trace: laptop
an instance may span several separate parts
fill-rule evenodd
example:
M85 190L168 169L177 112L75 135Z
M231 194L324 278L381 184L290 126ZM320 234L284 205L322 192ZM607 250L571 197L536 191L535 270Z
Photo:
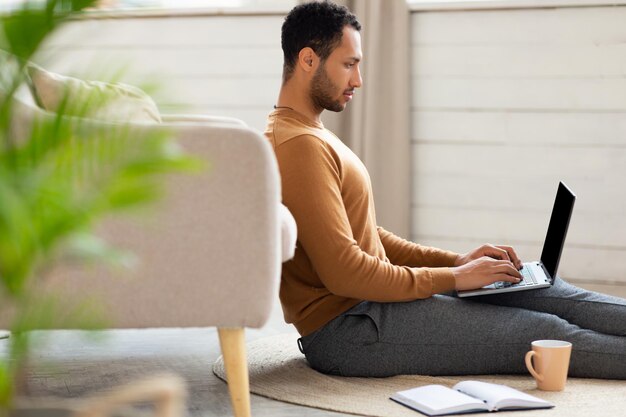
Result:
M526 262L520 272L524 278L518 283L497 282L478 289L461 291L457 292L458 297L467 297L544 288L549 287L553 284L556 277L559 263L567 233L576 195L561 181L558 188L541 256L540 261Z

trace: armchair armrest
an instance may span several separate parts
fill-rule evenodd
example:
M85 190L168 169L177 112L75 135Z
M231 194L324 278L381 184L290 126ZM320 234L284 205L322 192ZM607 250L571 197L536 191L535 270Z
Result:
M104 237L133 251L141 261L140 267L129 277L121 277L101 267L95 274L64 274L56 279L56 284L71 292L96 296L107 305L116 327L174 327L181 326L260 327L268 320L281 272L280 187L278 168L270 144L258 133L244 126L179 124L173 126L137 126L138 129L170 129L187 152L206 161L210 167L199 175L176 175L168 180L168 196L148 225L125 221L109 222L103 229Z

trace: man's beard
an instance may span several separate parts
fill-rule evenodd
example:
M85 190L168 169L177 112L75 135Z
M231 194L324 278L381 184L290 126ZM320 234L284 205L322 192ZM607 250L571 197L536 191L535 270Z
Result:
M331 94L339 90L337 86L333 84L332 80L328 76L324 66L325 62L321 62L311 82L311 98L314 105L320 109L324 109L336 112L340 112L344 110L344 106L337 99L333 99Z

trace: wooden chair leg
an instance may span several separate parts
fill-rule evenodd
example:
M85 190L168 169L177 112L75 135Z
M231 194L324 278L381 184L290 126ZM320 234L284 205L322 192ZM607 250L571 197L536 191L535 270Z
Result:
M221 350L223 355L231 402L235 417L251 417L248 371L245 345L245 339L244 328L218 328L219 337Z

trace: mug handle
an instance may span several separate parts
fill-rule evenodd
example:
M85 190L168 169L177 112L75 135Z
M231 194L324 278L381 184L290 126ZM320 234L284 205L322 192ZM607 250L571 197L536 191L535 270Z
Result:
M531 375L540 382L543 382L544 377L536 372L533 366L532 361L532 357L536 355L538 357L542 356L540 354L534 351L528 351L525 357L525 360L526 366Z

